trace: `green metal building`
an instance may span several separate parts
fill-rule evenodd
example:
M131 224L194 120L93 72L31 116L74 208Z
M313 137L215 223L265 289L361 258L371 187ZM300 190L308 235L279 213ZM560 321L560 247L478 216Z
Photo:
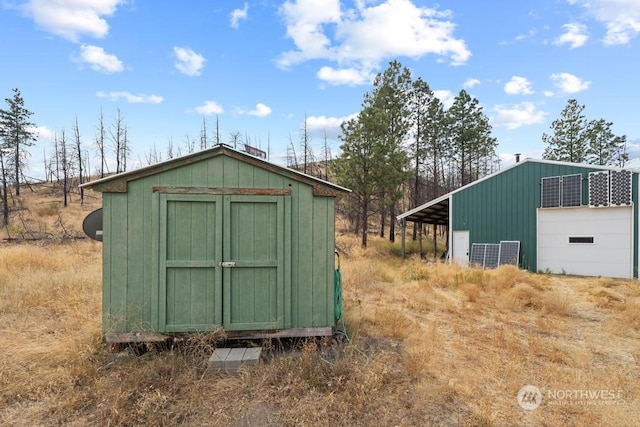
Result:
M350 190L274 164L223 145L151 166L90 182L83 186L102 193L103 205L103 330L105 334L133 337L146 333L172 333L223 330L227 332L266 331L294 336L315 335L330 335L335 324L334 291L335 198Z
M401 223L415 222L448 226L448 258L461 264L480 263L483 252L473 253L475 249L493 246L499 258L499 242L514 242L519 250L514 263L530 271L630 278L638 278L638 171L601 166L550 161L526 159L502 170L397 216Z

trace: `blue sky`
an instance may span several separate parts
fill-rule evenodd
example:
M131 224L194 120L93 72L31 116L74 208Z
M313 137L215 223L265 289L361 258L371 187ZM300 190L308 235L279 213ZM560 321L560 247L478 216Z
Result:
M187 139L199 139L203 118L212 137L218 120L221 139L228 143L231 134L239 132L252 145L269 151L271 161L282 164L289 141L299 144L301 126L306 115L314 150L319 155L326 134L334 156L339 153L339 124L360 110L364 94L370 90L373 77L395 59L411 70L413 78L422 77L446 105L463 88L479 100L491 122L504 166L513 162L513 153L540 159L544 148L540 138L572 97L585 106L586 118L612 120L615 134L627 135L631 156L640 158L640 130L638 119L640 60L640 0L627 0L445 1L401 0L175 1L161 0L0 0L0 44L2 51L0 98L8 98L14 86L20 89L40 134L26 176L43 177L43 156L52 152L54 134L70 134L76 116L93 171L99 163L93 155L96 130L101 109L108 128L113 122L119 109L126 123L132 151L129 165L146 164L145 158L154 146L165 159L169 139L184 152Z

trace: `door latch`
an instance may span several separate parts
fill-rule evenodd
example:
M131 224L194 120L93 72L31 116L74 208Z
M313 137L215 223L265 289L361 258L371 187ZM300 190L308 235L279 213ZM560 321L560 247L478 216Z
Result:
M225 262L220 262L219 265L220 267L225 268L232 268L236 266L236 263L233 261L227 261Z

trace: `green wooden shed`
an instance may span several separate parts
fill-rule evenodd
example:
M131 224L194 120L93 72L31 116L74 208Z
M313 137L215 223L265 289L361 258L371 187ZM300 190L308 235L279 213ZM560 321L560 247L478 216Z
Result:
M331 335L335 326L334 293L335 199L349 190L222 145L137 170L93 181L82 186L103 193L103 332L107 335L133 338L144 333L172 334L186 332L223 331L240 335L247 332L290 336Z

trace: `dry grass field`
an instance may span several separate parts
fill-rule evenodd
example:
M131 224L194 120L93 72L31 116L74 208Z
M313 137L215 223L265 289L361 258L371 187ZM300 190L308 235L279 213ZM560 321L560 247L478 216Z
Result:
M57 237L42 243L0 243L0 424L9 426L42 425L125 425L248 426L252 425L511 426L633 426L640 418L640 285L635 281L530 274L507 266L490 272L436 263L430 264L415 257L403 261L393 254L398 248L373 238L369 249L362 251L355 236L338 236L344 280L344 313L351 342L329 348L322 343L300 343L297 351L289 351L289 343L265 342L265 355L269 355L259 367L225 375L207 369L207 359L215 345L206 335L194 335L172 348L150 350L136 356L114 355L101 339L101 243L63 237L80 232L82 218L100 203L93 193L86 206L58 207L45 191L25 203L23 220ZM540 388L543 403L535 410L522 410L517 401L518 391L527 384ZM12 236L23 225L13 222Z

